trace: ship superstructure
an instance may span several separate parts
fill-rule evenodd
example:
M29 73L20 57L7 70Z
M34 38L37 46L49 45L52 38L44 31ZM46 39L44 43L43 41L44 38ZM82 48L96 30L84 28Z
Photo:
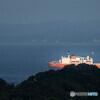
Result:
M67 65L74 64L76 65L84 63L87 64L92 65L96 65L99 69L100 67L100 63L93 63L93 58L89 57L90 56L84 57L76 56L72 55L74 56L70 56L70 52L68 50L68 57L63 57L63 55L59 61L53 61L49 63L48 62L49 67L60 68L62 68Z

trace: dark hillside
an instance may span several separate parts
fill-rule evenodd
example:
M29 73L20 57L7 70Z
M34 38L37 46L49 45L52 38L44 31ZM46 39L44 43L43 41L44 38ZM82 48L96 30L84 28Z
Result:
M13 87L10 91L8 99L3 99L6 100L81 100L100 100L100 69L99 69L95 66L91 65L81 64L76 67L77 66L73 65L65 66L63 69L55 71L53 70L51 70L44 72L37 73L34 77L33 75L31 76L26 80L22 82L15 87ZM98 92L99 96L95 97L80 97L74 96L76 97L70 97L70 91L81 92ZM7 91L5 91L5 93L3 95L7 94Z

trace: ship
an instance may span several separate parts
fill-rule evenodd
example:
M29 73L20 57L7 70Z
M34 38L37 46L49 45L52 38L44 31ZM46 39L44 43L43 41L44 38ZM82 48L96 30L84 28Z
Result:
M73 65L77 66L79 64L83 64L83 63L91 65L96 65L99 69L100 67L100 63L93 63L93 58L88 56L86 57L75 56L75 55L70 56L70 52L68 50L68 56L66 57L64 56L63 58L63 55L59 61L53 61L48 63L48 66L54 68L62 68L66 66L67 65L75 64Z

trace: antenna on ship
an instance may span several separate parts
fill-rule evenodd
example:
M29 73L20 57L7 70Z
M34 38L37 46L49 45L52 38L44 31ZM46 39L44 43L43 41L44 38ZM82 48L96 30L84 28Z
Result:
M70 51L68 51L68 58L70 58Z
M94 52L94 51L92 51L91 53L93 56Z

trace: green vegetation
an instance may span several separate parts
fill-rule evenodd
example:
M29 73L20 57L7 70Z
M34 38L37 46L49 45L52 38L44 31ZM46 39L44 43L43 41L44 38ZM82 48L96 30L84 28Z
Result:
M81 100L100 100L100 69L99 69L95 66L91 65L81 64L77 66L73 65L66 66L62 69L56 71L52 70L46 71L47 72L43 72L37 73L34 77L33 75L31 76L26 80L22 82L16 86L12 85L14 84L10 84L6 83L3 79L0 79L0 100ZM76 97L70 97L70 91L81 92L98 92L99 94L99 96L95 97L80 97L74 96Z

